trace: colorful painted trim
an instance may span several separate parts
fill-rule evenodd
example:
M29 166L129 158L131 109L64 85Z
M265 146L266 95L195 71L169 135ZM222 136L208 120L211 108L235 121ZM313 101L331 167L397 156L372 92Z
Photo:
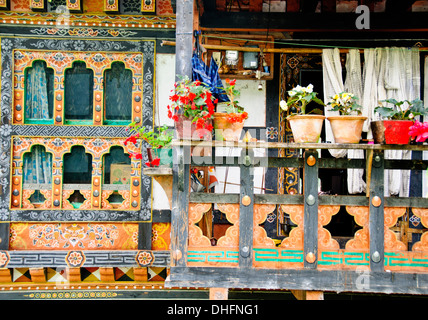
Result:
M227 250L217 251L200 251L192 250L188 252L188 262L211 263L224 263L228 264L239 263L239 255L238 251L231 251Z
M75 250L71 251L33 251L0 251L0 268L17 268L40 267L103 267L107 266L112 267L168 267L170 264L170 251L153 251L147 250L139 251L135 250L115 251L79 251Z
M0 12L0 24L33 25L64 28L75 27L108 27L140 29L175 29L176 25L176 21L175 16L127 15L89 15L81 14L77 15L73 14L67 15L63 15L51 13L36 13L14 12Z

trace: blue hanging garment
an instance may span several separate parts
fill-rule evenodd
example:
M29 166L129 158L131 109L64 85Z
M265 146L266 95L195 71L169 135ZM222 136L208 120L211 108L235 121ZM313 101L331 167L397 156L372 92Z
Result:
M230 101L225 91L221 80L218 71L218 66L213 58L211 58L211 60L208 75L209 73L210 79L210 83L211 91L213 94L218 100L218 102L226 102Z
M201 82L205 85L209 87L210 87L211 80L208 74L208 68L205 63L201 60L197 54L198 53L194 53L192 57L192 73L193 81L199 80Z

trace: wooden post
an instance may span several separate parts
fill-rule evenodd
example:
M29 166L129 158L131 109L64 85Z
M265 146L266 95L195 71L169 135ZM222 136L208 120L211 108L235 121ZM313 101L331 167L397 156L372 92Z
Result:
M252 166L253 162L254 154L253 150L243 148L241 153L240 176L240 181L241 185L240 192L239 236L239 253L240 251L239 264L240 268L251 268L252 266L253 231L253 218L254 196L254 188L253 183L254 167Z
M171 266L185 267L187 263L188 230L189 193L190 181L190 148L186 146L187 147L175 147L173 151L174 155L173 174L173 197L171 215L171 250L172 254L171 258Z
M304 183L303 187L304 193L304 258L305 256L304 264L304 268L317 269L318 243L318 154L316 150L306 150L304 153L304 158L305 162L304 167Z
M373 160L372 164L371 177L370 194L369 203L370 207L369 222L370 248L370 268L372 272L384 272L384 154L382 150L378 151L376 150L373 155Z
M193 50L193 31L194 9L194 5L193 0L177 0L176 7L176 67L176 71L177 81L179 75L183 76L187 75L191 80L192 76L192 65L191 61Z

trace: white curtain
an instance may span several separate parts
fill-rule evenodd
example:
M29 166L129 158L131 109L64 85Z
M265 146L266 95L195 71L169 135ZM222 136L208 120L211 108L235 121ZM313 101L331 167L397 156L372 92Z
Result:
M360 53L359 49L351 49L347 55L346 64L346 78L344 88L346 92L350 92L354 94L358 99L358 103L361 104L363 90L362 77ZM363 179L364 169L348 169L347 172L348 177L347 181L349 194L356 194L361 193L366 191L366 183ZM364 159L364 150L348 150L348 159Z
M362 91L362 84L361 67L360 54L358 49L352 50L347 54L346 66L347 76L344 84L342 79L342 68L340 60L340 53L338 48L333 49L323 49L322 57L323 67L323 78L324 100L326 105L332 95L346 91L351 92L361 99ZM359 169L348 169L348 193L353 194L365 192L366 184L362 178L365 170ZM348 158L364 158L364 150L333 149L329 149L330 154L336 158L348 156ZM326 137L326 142L334 142L334 137L331 130L330 122L326 119L325 123ZM326 106L325 111L326 117L340 114L336 111L331 111Z
M382 49L381 71L385 71L383 76L385 93L386 99L394 98L399 101L404 100L413 100L420 97L420 71L419 50L416 48L397 48L395 47ZM403 197L409 197L410 177L410 170L386 170L385 175L385 196L396 195ZM407 150L387 150L385 153L385 159L411 159L412 152Z
M367 133L367 138L371 140L372 136L370 125L370 121L379 119L379 115L373 112L379 101L391 98L399 100L412 100L419 97L420 87L420 73L419 50L410 48L380 48L364 50L364 68L361 76L359 50L350 50L346 60L347 76L343 85L339 49L334 49L323 49L322 57L323 65L323 73L324 99L326 104L331 96L339 92L348 91L354 93L359 99L360 104L363 108L362 113L368 118L362 130ZM396 195L404 197L409 195L410 170L385 170L385 196ZM366 185L362 178L363 170L357 169L348 169L348 192L352 194L364 192ZM363 158L362 151L350 150L347 154L346 150L328 150L335 157ZM385 159L411 159L411 151L385 151ZM325 120L326 142L335 142L329 122ZM325 116L338 114L325 108Z
M323 49L322 54L323 76L323 81L324 103L327 104L331 96L344 91L344 86L342 78L342 68L340 60L340 53L338 47L333 49ZM326 142L330 142L334 143L334 138L329 121L326 118L325 123ZM343 157L347 154L346 150L333 149L329 150L329 151L332 156L337 157ZM336 111L329 111L330 107L325 107L324 112L326 117L337 115L340 114Z

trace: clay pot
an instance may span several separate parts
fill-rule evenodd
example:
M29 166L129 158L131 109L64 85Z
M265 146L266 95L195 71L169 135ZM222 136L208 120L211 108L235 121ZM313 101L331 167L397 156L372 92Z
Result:
M351 116L345 115L343 116L332 116L327 118L330 122L334 138L336 143L341 143L346 144L353 143L357 143L361 140L361 136L363 128L364 122L367 118L362 116Z
M177 134L177 139L182 140L211 140L212 135L211 131L204 129L196 129L196 123L192 123L192 119L190 119L182 115L178 115L178 121L175 121L175 130Z
M321 115L293 115L287 117L293 134L294 140L297 143L317 143L320 137L325 116Z
M244 122L230 122L228 119L229 114L225 113L214 113L214 121L213 121L215 133L215 139L221 141L239 141L244 126Z
M409 132L409 128L413 125L413 121L409 120L382 120L378 121L372 121L371 125L374 141L377 144L408 144L410 140Z

